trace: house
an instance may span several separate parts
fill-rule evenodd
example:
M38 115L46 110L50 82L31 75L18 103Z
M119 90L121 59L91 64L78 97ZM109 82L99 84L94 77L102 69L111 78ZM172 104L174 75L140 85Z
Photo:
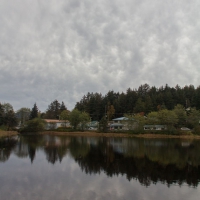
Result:
M109 124L110 131L111 130L126 130L128 129L127 125L128 127L128 121L129 119L125 117L118 117L120 118L116 118L112 119L112 120Z
M46 125L45 129L48 130L52 129L56 129L60 127L70 127L70 124L68 120L63 120L49 119L44 119L46 123Z
M89 130L97 130L99 125L99 122L97 121L92 121L87 124Z
M167 129L166 125L144 125L144 130L166 130Z

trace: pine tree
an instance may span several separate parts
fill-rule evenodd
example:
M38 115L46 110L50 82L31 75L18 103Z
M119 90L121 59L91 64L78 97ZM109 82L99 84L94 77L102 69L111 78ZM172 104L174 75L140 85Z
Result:
M48 107L47 111L46 112L45 118L50 119L58 119L61 112L60 109L61 105L60 104L57 100L54 100Z
M64 103L63 100L60 107L60 113L65 110L67 110L67 108Z
M32 109L30 114L30 118L29 119L31 120L38 117L38 109L36 103L35 103Z

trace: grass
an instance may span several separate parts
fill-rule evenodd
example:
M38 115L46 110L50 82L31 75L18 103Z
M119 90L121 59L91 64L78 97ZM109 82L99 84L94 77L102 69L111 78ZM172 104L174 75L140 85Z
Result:
M5 137L17 135L19 133L16 131L8 131L0 130L0 137Z

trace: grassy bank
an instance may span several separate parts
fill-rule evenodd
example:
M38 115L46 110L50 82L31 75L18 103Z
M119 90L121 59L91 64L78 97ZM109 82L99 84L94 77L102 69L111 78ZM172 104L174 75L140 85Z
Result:
M0 130L0 137L5 137L17 135L19 133L16 131L4 131Z
M196 139L200 139L200 136L198 135L178 135L160 134L147 133L143 134L138 134L120 133L121 132L115 133L110 132L108 133L101 133L92 131L76 132L65 132L49 131L45 131L41 133L43 134L56 135L76 136L81 136L98 137L133 137L150 138L181 138L185 139L187 138Z

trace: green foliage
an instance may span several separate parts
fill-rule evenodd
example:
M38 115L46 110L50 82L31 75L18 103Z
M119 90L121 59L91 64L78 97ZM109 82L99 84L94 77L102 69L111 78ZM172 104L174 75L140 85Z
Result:
M44 131L46 122L42 119L38 118L34 118L34 119L28 121L25 127L19 130L21 131L18 132L22 133L39 132Z
M144 112L145 110L145 103L141 100L143 99L139 98L138 99L136 103L134 108L134 112L137 113Z
M101 132L105 132L103 133L107 132L108 122L105 116L103 117L102 118L99 123L99 131Z
M134 114L134 120L136 121L136 125L135 130L143 132L142 131L144 130L144 126L146 122L145 119L145 117L144 116L140 114L136 114L135 116Z
M160 124L160 122L158 116L158 112L150 112L147 116L146 124L152 125L156 125Z
M185 126L186 122L186 116L187 118L185 109L182 105L178 104L177 104L174 109L173 112L174 110L174 112L177 116L178 120L177 125L178 123L178 127L180 127Z
M111 103L109 101L107 109L107 113L108 121L112 120L112 116L113 117L115 113L115 109L113 105L109 104Z
M6 130L8 130L8 131L16 126L18 122L12 106L12 105L8 103L3 103L5 104L1 104L0 109L0 125L4 125L4 128L6 125Z
M63 110L60 115L60 119L65 121L65 128L66 126L67 121L69 118L70 112L67 110Z
M0 126L3 125L3 117L4 113L3 106L0 102Z
M38 117L38 108L36 104L37 103L35 103L32 109L30 114L30 118L29 119L31 120Z
M160 110L158 113L158 118L160 122L160 124L167 125L168 130L171 132L173 132L174 128L174 127L177 123L178 122L178 118L174 111L169 111L171 110L162 109L164 110Z
M29 120L30 114L30 109L28 108L23 108L19 109L16 113L16 115L18 119L20 125L22 126L26 123L25 122Z
M80 116L81 112L77 109L73 109L70 114L69 117L69 121L71 125L73 128L74 129L76 130L78 125L81 121Z
M85 129L86 125L90 120L90 117L88 113L79 111L78 109L73 109L71 113L70 112L69 117L68 119L70 123L74 130L76 130L79 125L82 131Z
M58 100L54 100L48 107L47 112L46 110L45 118L48 119L59 119L59 115L60 115L62 111L66 110L66 107L62 101L62 104L59 103Z
M194 128L199 125L200 119L200 111L198 110L195 109L197 108L191 108L189 112L188 110L187 123L188 127L193 128Z
M80 126L82 131L84 131L87 126L87 123L90 122L90 117L88 113L84 112L83 111L80 115Z
M200 135L200 125L196 125L193 130L193 133L197 135Z
M174 87L170 87L167 85L156 88L155 86L151 87L147 84L142 84L138 89L134 89L128 88L126 92L120 92L122 93L112 91L108 91L108 93L104 95L100 93L89 93L83 96L83 97L80 101L76 103L75 108L83 112L84 111L90 114L93 120L99 121L105 114L105 108L107 107L107 103L110 102L110 104L114 106L115 112L113 117L120 117L127 113L131 114L136 113L144 112L146 116L150 112L156 111L163 110L161 109L173 110L176 105L179 104L186 108L191 107L195 107L200 110L200 86L195 89L192 85L181 88L181 87L177 85ZM180 118L177 123L178 127L182 123Z
M137 125L137 123L133 115L125 114L124 117L125 117L129 120L123 120L122 123L123 124L126 126L127 126L128 130L134 130L136 125Z

